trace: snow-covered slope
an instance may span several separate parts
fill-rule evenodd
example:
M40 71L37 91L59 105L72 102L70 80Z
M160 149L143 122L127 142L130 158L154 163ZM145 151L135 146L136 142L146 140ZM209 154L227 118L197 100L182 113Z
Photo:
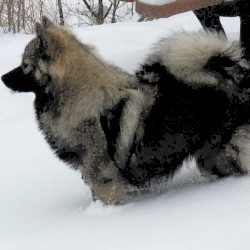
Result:
M71 170L64 164L54 157L37 128L32 103L34 99L34 94L12 94L4 85L0 83L0 218L0 250L76 250L80 249L93 250L159 250L163 249L180 250L226 250L235 249L246 250L250 249L250 176L235 178L228 178L215 181L199 183L205 179L200 177L193 163L185 165L183 169L171 183L165 183L161 185L163 191L146 194L133 198L126 204L122 206L104 206L99 202L93 202L88 188L83 182L79 173ZM157 39L178 30L197 30L202 28L193 14L189 12L166 19L142 23L135 23L131 22L81 28L73 30L82 41L95 45L103 57L126 70L133 73ZM19 65L24 47L33 36L29 35L0 34L0 75ZM229 39L238 39L239 33L239 18L224 18L222 21L227 32Z

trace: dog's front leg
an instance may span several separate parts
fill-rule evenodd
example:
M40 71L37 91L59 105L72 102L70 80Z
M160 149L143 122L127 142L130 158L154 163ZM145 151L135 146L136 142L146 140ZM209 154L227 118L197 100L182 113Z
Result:
M127 199L127 193L129 184L127 182L121 175L118 170L115 166L113 162L101 159L102 157L95 156L94 162L92 159L92 163L96 162L97 164L92 165L87 167L87 164L83 167L82 172L84 181L88 183L92 191L93 199L96 200L100 200L106 204L110 204L119 205L124 203Z
M129 183L123 178L118 169L110 158L107 152L107 145L106 138L100 125L99 121L95 120L93 121L84 123L79 131L83 131L79 135L80 141L85 144L84 148L86 149L81 161L82 161L79 168L82 173L84 181L89 185L92 191L93 198L101 200L104 204L113 204L118 205L123 203L127 199L126 190L128 189Z

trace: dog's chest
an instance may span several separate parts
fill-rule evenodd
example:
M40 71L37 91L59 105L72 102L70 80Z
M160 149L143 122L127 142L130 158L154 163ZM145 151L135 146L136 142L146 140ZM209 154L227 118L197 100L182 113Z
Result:
M47 141L49 142L49 144L53 146L53 148L67 147L71 147L76 145L79 141L77 139L77 129L73 128L72 124L70 124L70 120L62 116L57 116L53 111L49 110L46 111L48 112L43 112L40 116L38 120L40 128L43 132Z
M81 134L78 130L71 127L65 120L60 117L56 119L48 112L41 115L39 121L39 125L45 136L45 138L53 151L55 152L58 157L66 163L71 165L74 169L78 169L78 168L82 163L82 159L86 156L87 152L86 147L81 140Z

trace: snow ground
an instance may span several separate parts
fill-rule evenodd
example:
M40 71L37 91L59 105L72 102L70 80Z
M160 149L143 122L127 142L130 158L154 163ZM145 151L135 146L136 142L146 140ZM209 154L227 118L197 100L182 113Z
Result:
M200 177L193 163L184 165L183 169L171 183L162 183L162 192L156 192L135 197L122 206L105 206L98 202L93 202L88 188L83 182L79 173L69 169L53 155L37 128L32 103L34 99L34 94L12 94L4 85L0 83L0 222L0 249L7 250L74 250L82 249L91 250L135 250L159 250L163 249L180 250L225 250L235 249L246 250L250 249L250 175L237 178L227 178L210 182ZM201 26L192 13L188 12L165 19L142 23L122 23L73 29L82 41L96 46L103 57L126 70L132 73L150 50L157 39L178 30L199 30ZM16 35L0 33L0 75L19 65L21 55L25 46L33 36L20 34ZM239 18L223 18L222 21L229 38L236 40L239 35Z
M156 5L161 5L174 2L177 0L141 0L139 1L147 4Z

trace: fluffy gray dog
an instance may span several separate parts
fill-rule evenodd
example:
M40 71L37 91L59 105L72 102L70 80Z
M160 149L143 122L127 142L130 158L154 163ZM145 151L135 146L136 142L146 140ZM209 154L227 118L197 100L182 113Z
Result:
M136 188L143 188L145 183L162 176L172 177L184 159L190 155L196 156L199 166L203 169L221 176L246 173L249 169L247 162L249 145L248 127L250 114L248 81L244 80L249 73L248 65L241 60L241 50L223 37L207 33L182 33L162 41L157 46L158 50L136 74L137 78L126 73L101 59L92 47L78 41L76 37L65 28L53 24L44 16L42 24L36 24L36 36L25 48L21 65L3 76L2 81L11 89L18 92L34 92L36 96L34 104L38 123L47 141L58 157L75 169L80 170L86 183L90 186L94 199L98 199L107 204L122 204L127 198L127 193Z

